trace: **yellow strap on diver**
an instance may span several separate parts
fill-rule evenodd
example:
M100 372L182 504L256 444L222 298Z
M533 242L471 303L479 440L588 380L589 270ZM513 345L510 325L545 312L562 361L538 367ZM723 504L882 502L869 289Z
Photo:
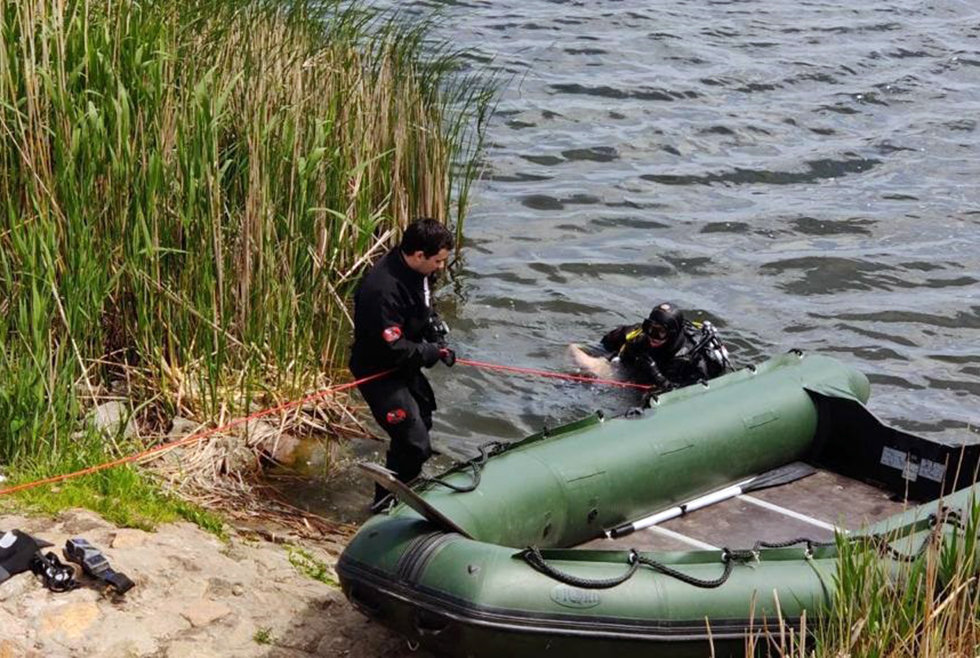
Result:
M643 334L642 326L627 333L625 337L624 341L618 352L619 355L622 355L628 344L632 340Z

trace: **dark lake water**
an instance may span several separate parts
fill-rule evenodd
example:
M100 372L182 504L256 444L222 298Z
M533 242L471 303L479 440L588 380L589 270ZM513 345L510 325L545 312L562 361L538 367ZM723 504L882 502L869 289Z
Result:
M641 319L655 302L668 299L719 326L738 365L794 348L836 356L865 372L874 384L870 406L879 416L906 428L951 440L975 437L980 418L980 59L980 6L976 2L889 0L878 2L772 0L667 2L495 0L491 1L399 3L400 8L442 11L442 34L473 53L474 65L491 66L508 80L488 135L485 178L475 187L459 274L437 296L461 357L567 372L566 344L597 339L608 327ZM507 376L461 367L449 371L439 366L432 377L440 403L433 440L454 453L470 454L488 439L513 439L600 408L619 414L633 402L631 395L610 389Z

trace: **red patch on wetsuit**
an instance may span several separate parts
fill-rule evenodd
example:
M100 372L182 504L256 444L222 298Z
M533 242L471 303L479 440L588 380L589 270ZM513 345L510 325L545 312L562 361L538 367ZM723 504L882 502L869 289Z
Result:
M397 424L405 420L407 416L407 414L405 410L401 408L397 408L386 413L386 421L390 424Z
M398 340L402 335L402 331L399 326L395 325L387 328L382 332L383 338L387 343L392 343Z

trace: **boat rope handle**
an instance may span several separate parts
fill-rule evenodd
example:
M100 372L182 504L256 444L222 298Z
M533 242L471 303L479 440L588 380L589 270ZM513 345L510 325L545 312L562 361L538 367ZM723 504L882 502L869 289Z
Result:
M640 565L648 566L658 572L699 588L710 589L720 587L728 580L736 562L744 564L759 559L761 549L778 549L800 544L806 544L805 556L809 558L814 547L824 547L834 545L834 541L824 542L802 537L780 542L756 541L751 550L722 549L721 559L724 564L723 574L712 580L700 579L675 569L653 559L639 554L635 549L630 549L627 558L627 571L621 576L605 579L587 579L559 570L548 563L538 548L531 545L516 555L525 560L535 570L565 584L585 589L606 589L618 586L631 578L637 571ZM943 507L938 514L930 514L925 520L932 530L913 554L902 553L893 547L887 534L880 534L850 537L846 541L850 543L866 543L882 555L901 562L912 562L919 558L929 546L935 544L939 536L937 529L945 525L951 525L956 529L967 530L958 512Z
M460 464L455 470L461 470L467 466L472 467L473 473L471 483L467 485L457 485L436 477L425 477L419 479L423 482L437 484L448 488L458 493L466 493L475 490L479 485L483 468L491 456L498 454L506 448L506 444L498 441L489 441L479 446L480 455Z
M620 576L604 579L587 579L569 574L549 565L537 547L529 546L518 554L534 569L562 583L584 589L608 589L617 586L630 579L638 569L639 564L638 560L639 556L634 549L630 549L627 560L628 567L626 572Z
M719 587L727 581L733 570L734 561L745 563L754 559L754 553L750 551L736 551L723 547L721 560L724 564L723 573L717 578L713 580L700 579L672 568L653 559L640 556L637 560L642 564L648 566L659 572L696 587L707 589L711 589Z
M628 570L621 576L605 579L587 579L564 572L548 564L538 548L531 546L518 554L534 569L562 583L585 589L608 589L619 585L630 579L637 571L640 565L648 566L658 572L699 588L710 589L721 587L732 574L734 562L746 563L754 559L755 555L754 551L741 551L724 548L720 557L724 565L722 574L716 579L701 579L672 568L651 558L642 556L634 549L630 549L627 558Z

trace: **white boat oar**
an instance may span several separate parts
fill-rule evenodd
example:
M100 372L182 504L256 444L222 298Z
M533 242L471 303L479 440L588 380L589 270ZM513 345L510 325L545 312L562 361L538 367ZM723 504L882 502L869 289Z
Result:
M684 503L632 522L625 523L605 531L606 538L619 538L637 531L686 514L693 511L746 493L792 482L815 473L815 468L801 462L789 464L707 494Z

